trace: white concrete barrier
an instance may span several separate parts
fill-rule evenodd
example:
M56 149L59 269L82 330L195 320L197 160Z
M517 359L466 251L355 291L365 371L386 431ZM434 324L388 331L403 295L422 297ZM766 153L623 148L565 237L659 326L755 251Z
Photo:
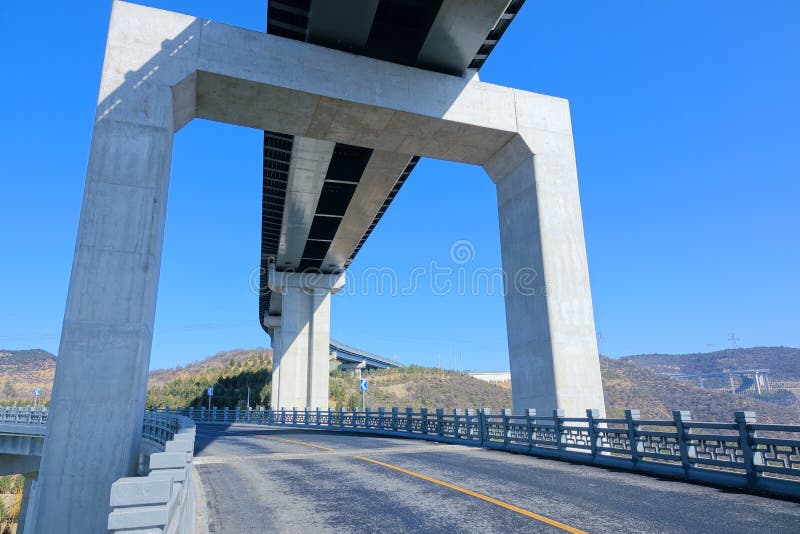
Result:
M195 434L195 424L191 419L172 413L149 413L145 414L143 438L162 445L163 452L150 453L146 476L121 478L112 484L110 499L111 512L108 517L108 530L113 533L139 534L148 533L190 534L196 532L194 483L192 464Z

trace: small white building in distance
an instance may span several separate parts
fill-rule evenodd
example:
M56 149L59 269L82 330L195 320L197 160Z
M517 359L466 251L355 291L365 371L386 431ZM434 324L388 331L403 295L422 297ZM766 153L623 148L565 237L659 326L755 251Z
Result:
M494 383L510 382L511 378L510 371L501 371L499 372L469 372L468 374L474 378L487 382Z

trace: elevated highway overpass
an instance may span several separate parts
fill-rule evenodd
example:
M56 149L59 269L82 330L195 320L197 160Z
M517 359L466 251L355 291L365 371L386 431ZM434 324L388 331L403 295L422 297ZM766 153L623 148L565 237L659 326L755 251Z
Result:
M331 338L329 347L331 355L334 355L337 360L349 368L380 369L387 369L401 366L400 362L392 358L382 356L348 345Z
M0 423L0 476L14 474L22 474L38 472L46 431L46 424Z
M326 2L319 0L268 1L267 34L116 0L110 21L52 398L52 415L41 463L41 489L37 526L44 532L101 532L106 522L95 511L103 507L113 481L136 472L156 305L174 134L196 117L258 129L264 133L262 272L258 322L271 336L274 355L272 406L326 407L328 400L328 357L330 330L330 295L342 289L346 270L421 156L482 166L496 185L514 410L561 410L578 417L588 408L604 411L569 106L564 99L483 82L477 72L520 10L521 0L386 0Z
M420 133L389 112L378 113L364 121L359 120L354 142L344 142L339 134L354 117L323 99L316 108L325 114L326 126L306 136L288 134L283 131L264 131L263 202L259 320L272 339L274 368L271 406L327 407L326 346L330 321L329 293L341 290L341 279L306 279L281 273L320 273L334 277L347 269L417 164L422 147L412 139ZM571 206L568 220L558 222L558 241L569 246L556 252L553 258L561 272L544 283L545 268L539 266L541 229L536 228L543 213L525 214L502 191L504 186L498 183L501 232L506 280L509 343L516 410L561 408L579 414L588 406L603 408L585 257L579 207ZM421 70L473 80L522 7L525 0L384 0L328 2L317 0L272 0L268 1L267 33ZM559 313L555 300L534 312L529 298L519 298L514 271L533 269L546 286L554 285L563 273L570 272L570 296ZM451 125L434 125L432 142L457 147L465 142L464 132ZM398 127L389 148L370 146L375 129ZM548 331L563 318L568 334L560 341ZM575 202L560 185L557 204ZM530 245L534 254L519 262L513 256ZM472 149L460 157L477 164L482 158ZM478 108L487 106L484 98L470 104ZM523 184L516 184L511 197L516 197ZM489 112L501 115L507 111L497 107Z
M8 406L0 406L0 476L12 474L37 472L47 430L48 412L47 408L39 408Z
M35 531L25 528L30 502L36 502L37 481L42 452L47 429L48 411L44 408L33 409L29 407L1 406L0 411L0 476L16 474L24 474L23 498L20 508L20 515L18 519L18 532L22 534Z

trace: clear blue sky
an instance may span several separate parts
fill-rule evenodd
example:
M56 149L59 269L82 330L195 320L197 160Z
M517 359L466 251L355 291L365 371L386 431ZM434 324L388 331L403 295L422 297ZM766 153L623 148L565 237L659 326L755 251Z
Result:
M735 332L742 345L800 345L800 38L800 2L792 0L616 1L529 1L481 72L482 80L568 98L571 103L595 313L603 352L614 356L646 352L693 352L729 346L728 333ZM76 232L110 5L104 1L78 9L73 1L36 2L6 0L0 4L0 49L4 50L0 139L0 347L57 349ZM257 299L248 282L260 255L261 133L236 127L196 120L177 135L151 368L183 364L224 349L270 345L257 320ZM411 363L434 364L440 354L451 367L453 352L462 352L464 368L487 370L507 369L503 302L500 294L437 296L425 285L410 296L340 295L333 299L332 332L340 340ZM463 239L473 242L477 256L464 268L495 267L500 263L494 188L481 169L423 159L353 264L354 275L372 267L394 267L404 280L417 265L453 265L449 255L451 243ZM146 4L264 30L266 1L152 0Z

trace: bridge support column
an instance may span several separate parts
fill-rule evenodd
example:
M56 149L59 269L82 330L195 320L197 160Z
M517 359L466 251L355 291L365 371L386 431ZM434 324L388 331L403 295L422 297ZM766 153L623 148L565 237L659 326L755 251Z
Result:
M280 324L272 327L273 367L271 401L272 408L328 408L328 398L330 327L330 295L343 287L344 277L339 275L318 275L310 273L282 273L270 270L269 288L275 293L280 293L282 313L280 317Z
M24 474L24 483L22 497L19 514L17 531L21 534L36 533L35 520L35 510L31 509L37 504L36 494L38 487L38 472Z
M175 103L193 90L193 84L180 85L197 67L190 61L195 45L176 48L200 32L195 18L170 13L148 20L139 13L127 14L128 5L115 2L112 13L90 148L84 193L58 356L48 427L39 474L38 504L34 506L37 533L106 532L112 482L137 471L162 248L174 132L186 122Z
M520 123L520 136L501 149L485 168L496 184L503 270L505 274L505 303L514 413L524 414L527 409L534 408L542 414L562 409L567 417L585 417L586 408L599 408L601 418L605 412L582 222L576 167L567 101L546 111L549 124L536 115L537 101L517 100L517 116ZM525 119L539 121L538 129L526 128ZM541 130L543 123L546 127L563 131Z
M168 91L144 105L152 112L161 105L163 123L147 125L109 120L95 123L88 170L54 384L48 432L41 465L41 489L36 532L105 532L111 484L118 478L135 474L138 462L164 227L167 190L172 148L172 96Z

